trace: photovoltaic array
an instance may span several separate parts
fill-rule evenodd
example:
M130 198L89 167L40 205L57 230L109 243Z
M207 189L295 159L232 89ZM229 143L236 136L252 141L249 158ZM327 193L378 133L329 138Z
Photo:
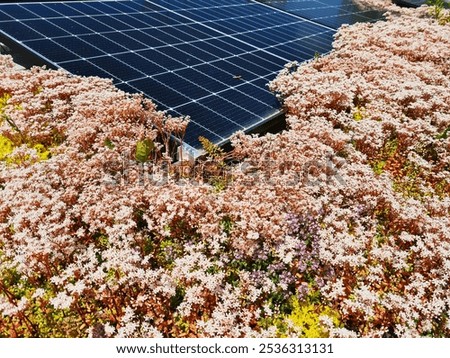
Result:
M225 144L233 133L239 130L247 131L260 125L280 114L280 106L274 95L267 90L266 85L290 60L304 61L313 58L316 53L324 54L330 50L335 30L340 23L374 19L368 13L353 11L349 1L330 0L332 5L317 1L302 1L194 0L190 1L176 0L110 0L97 1L35 2L0 4L0 32L41 58L51 66L63 68L74 74L112 78L117 87L132 93L141 92L158 104L159 108L175 115L189 115L191 119L185 138L188 147L194 152L201 147L197 137L203 136L217 144ZM335 16L339 12L346 16ZM294 8L302 4L303 8Z

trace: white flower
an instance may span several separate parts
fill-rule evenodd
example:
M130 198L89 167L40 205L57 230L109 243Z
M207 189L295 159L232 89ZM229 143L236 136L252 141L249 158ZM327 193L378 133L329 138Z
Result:
M66 309L70 307L73 301L73 297L69 296L64 292L59 292L55 298L50 299L50 304L51 304L57 309Z

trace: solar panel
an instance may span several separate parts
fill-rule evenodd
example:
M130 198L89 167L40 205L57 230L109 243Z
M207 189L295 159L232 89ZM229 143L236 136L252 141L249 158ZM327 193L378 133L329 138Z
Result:
M369 22L378 20L382 18L382 13L374 10L359 6L352 0L257 0L260 2L290 13L295 14L313 21L336 29L345 24L352 24L358 22Z
M263 1L273 6L249 0L155 0L110 0L106 1L78 1L0 4L0 29L2 34L17 42L52 66L65 69L74 74L112 78L117 87L129 92L141 92L151 99L163 110L175 115L189 115L191 119L185 138L188 147L194 151L201 148L198 137L203 136L217 144L224 144L235 131L242 130L247 131L262 124L280 114L280 106L274 96L266 89L265 84L276 76L284 64L293 60L302 61L312 58L315 53L327 53L330 49L335 29L321 18L334 19L340 0L331 0L337 4L326 7L323 3L315 16L290 9L294 14L278 9L283 3L288 7L297 1ZM352 8L346 5L340 10L348 14ZM366 19L355 13L353 19ZM302 1L316 6L317 1Z

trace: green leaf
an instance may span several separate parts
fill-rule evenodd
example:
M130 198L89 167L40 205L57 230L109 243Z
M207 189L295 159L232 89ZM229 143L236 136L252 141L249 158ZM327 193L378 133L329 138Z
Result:
M115 146L109 138L106 138L104 141L104 145L108 148L110 149L114 149Z
M436 139L447 139L448 137L448 133L450 130L450 126L448 127L441 133L436 136Z
M153 141L152 140L147 138L141 141L138 141L136 145L136 152L135 156L136 160L143 163L143 162L147 161L148 157L153 150L155 149L155 145Z

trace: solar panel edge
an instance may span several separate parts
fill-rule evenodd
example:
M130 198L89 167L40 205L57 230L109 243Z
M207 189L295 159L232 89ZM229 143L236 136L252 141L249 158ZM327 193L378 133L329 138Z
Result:
M0 40L6 44L11 50L12 55L15 60L18 58L18 65L25 67L31 67L32 65L41 66L45 66L52 69L62 69L62 67L51 61L34 50L25 44L22 43L14 37L6 33L0 28ZM28 60L21 55L25 52L30 54ZM15 58L16 54L19 57Z

